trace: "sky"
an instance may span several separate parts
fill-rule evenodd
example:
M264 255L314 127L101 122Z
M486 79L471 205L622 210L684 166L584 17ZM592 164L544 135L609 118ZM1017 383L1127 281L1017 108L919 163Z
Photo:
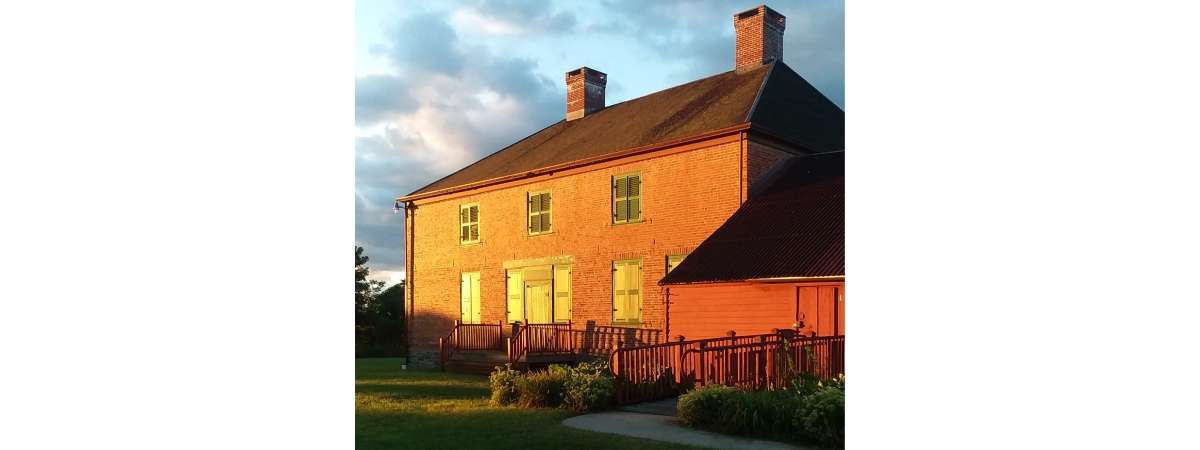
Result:
M607 73L606 103L610 105L733 69L733 14L760 5L761 1L651 1L636 0L556 1L473 0L452 2L359 0L356 4L355 81L355 239L369 257L372 277L391 285L403 279L404 255L403 214L393 214L394 200L562 119L565 112L565 72L584 66ZM792 0L766 3L787 18L783 60L835 103L844 108L844 6L841 0Z

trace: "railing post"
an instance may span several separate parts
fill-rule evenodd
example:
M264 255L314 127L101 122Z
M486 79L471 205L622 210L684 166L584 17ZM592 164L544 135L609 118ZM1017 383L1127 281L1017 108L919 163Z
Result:
M445 372L446 358L446 354L444 344L444 338L438 338L439 358L439 364L441 371Z
M697 387L702 386L707 384L707 372L706 353L707 341L701 341L698 345L698 349L699 371L700 373Z

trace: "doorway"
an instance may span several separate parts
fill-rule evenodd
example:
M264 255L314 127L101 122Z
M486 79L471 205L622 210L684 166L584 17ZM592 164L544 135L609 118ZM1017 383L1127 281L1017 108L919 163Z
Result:
M528 323L533 324L546 324L553 323L553 312L551 294L551 284L550 280L527 280L524 287L525 293L525 304Z

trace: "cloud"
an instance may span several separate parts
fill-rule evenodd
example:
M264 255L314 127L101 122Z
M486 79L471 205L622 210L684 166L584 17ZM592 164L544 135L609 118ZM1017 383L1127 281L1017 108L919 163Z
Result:
M477 0L467 3L467 8L455 12L455 18L485 33L504 35L517 35L535 33L547 33L556 34L574 31L577 25L577 19L573 13L555 8L552 3L535 2L512 0Z
M537 62L530 58L496 53L484 46L463 45L443 15L424 13L397 22L387 42L375 44L376 51L389 58L395 73L362 76L356 80L356 122L359 132L356 142L356 240L367 250L373 270L403 270L403 216L391 213L394 198L413 191L523 137L561 118L564 89L537 73ZM428 48L417 48L416 42L429 43Z
M355 120L357 125L371 125L387 119L392 115L406 113L411 111L418 105L409 94L407 86L399 77L392 75L372 75L356 79L355 96Z
M457 74L464 65L464 57L457 49L458 38L453 28L443 20L443 15L431 12L417 14L403 19L389 32L390 40L382 49L398 68L417 69L421 72L441 73L450 75Z
M761 1L730 2L714 0L679 1L603 0L588 3L563 1L538 3L509 0L474 0L437 10L417 2L397 8L401 12L375 41L361 43L380 64L356 79L355 198L356 240L371 258L370 268L381 277L389 277L403 270L403 214L392 214L393 201L563 118L565 91L561 73L584 64L612 64L608 89L609 99L647 95L645 79L661 80L663 88L733 69L733 13L759 5ZM844 11L840 0L778 1L769 5L789 17L784 46L785 61L840 106L843 102ZM622 59L605 53L616 43L621 45L619 54L655 59L636 71L622 66ZM541 61L550 61L553 70L542 70Z

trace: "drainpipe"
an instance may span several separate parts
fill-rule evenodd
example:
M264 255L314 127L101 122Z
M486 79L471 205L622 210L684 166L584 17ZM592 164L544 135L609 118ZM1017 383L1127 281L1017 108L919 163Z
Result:
M415 206L412 201L404 203L405 221L405 293L407 300L404 328L404 339L406 347L406 351L404 368L411 364L413 348L411 336L414 327L415 311L415 295L413 273L413 254L414 242Z

